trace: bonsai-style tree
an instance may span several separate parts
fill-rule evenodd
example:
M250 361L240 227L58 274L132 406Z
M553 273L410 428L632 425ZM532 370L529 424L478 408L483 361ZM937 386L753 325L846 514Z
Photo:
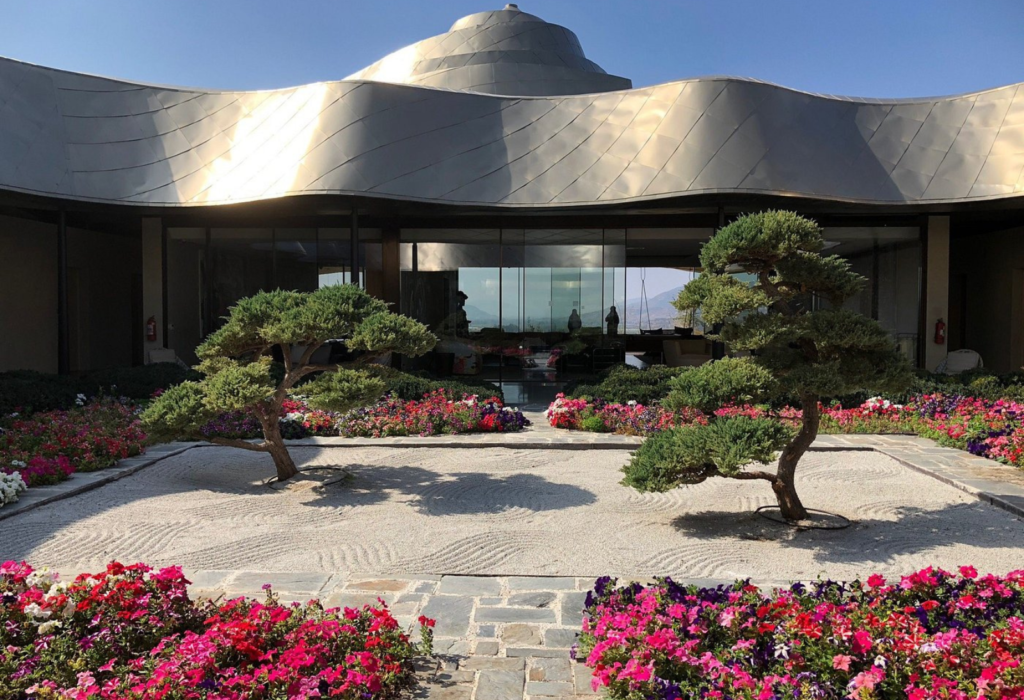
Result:
M899 391L911 380L912 372L890 336L876 321L842 307L843 302L859 291L865 282L840 256L822 256L823 238L817 223L790 212L772 211L744 216L719 231L701 250L702 273L682 290L674 305L681 310L698 309L708 327L722 326L715 338L724 342L730 352L750 351L750 358L719 360L685 372L675 379L664 406L673 410L689 406L709 414L708 424L678 428L648 439L625 469L624 483L643 491L663 491L685 483L697 483L711 476L769 481L786 520L804 520L808 515L795 490L796 466L817 435L820 419L819 402L860 391ZM723 405L788 400L803 410L799 430L790 430L773 418L715 417L712 412ZM781 450L777 471L750 468L753 463L770 464Z
M225 324L209 336L196 350L201 362L195 369L205 375L200 381L186 381L167 390L148 407L141 417L149 432L159 438L204 440L221 445L269 453L273 459L279 480L286 480L299 473L283 441L279 424L283 402L305 376L316 375L300 386L310 405L325 410L343 411L369 404L380 398L386 388L382 380L356 369L390 351L415 356L429 351L437 341L423 324L389 311L386 304L353 285L335 285L312 292L264 291L238 301L229 311ZM238 439L205 436L200 429L219 414L230 411L252 411L263 429L264 441L256 443ZM330 339L344 339L349 351L363 351L359 357L348 364L310 364L314 353ZM284 367L273 362L274 348L278 348Z

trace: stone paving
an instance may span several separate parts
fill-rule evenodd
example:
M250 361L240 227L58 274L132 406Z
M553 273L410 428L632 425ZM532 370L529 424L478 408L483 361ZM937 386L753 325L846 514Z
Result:
M404 628L412 630L418 639L417 618L422 614L436 619L434 648L436 657L420 664L421 685L414 697L436 700L520 700L524 698L593 697L588 668L571 660L570 651L582 623L582 606L594 580L570 577L389 576L385 578L354 577L326 574L289 574L236 571L187 571L193 595L213 598L245 595L258 598L263 597L262 584L270 583L283 602L303 602L317 597L327 606L356 607L384 600Z

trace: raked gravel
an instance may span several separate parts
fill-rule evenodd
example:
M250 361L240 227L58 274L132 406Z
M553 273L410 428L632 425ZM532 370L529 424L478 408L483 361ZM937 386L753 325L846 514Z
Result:
M304 479L279 492L263 485L274 472L269 458L230 448L194 449L101 488L12 517L0 523L0 559L26 559L39 566L95 568L112 559L200 569L405 574L547 575L712 578L752 577L756 580L857 577L876 571L893 575L931 564L950 568L969 563L984 571L1003 572L1023 566L1024 522L873 451L809 453L798 470L798 487L806 506L846 515L856 523L844 531L800 531L767 522L751 512L774 501L767 483L718 479L663 494L640 494L618 484L629 453L624 450L421 449L293 447L299 466L347 466L353 478L324 488Z

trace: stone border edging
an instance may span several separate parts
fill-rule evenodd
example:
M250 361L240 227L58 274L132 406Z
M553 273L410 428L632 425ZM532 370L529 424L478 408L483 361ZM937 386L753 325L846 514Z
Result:
M121 460L111 467L91 472L75 472L66 480L58 484L31 488L21 495L18 501L0 508L0 521L27 511L92 490L135 473L145 468L171 457L179 455L200 445L196 443L170 443L158 445L137 456Z

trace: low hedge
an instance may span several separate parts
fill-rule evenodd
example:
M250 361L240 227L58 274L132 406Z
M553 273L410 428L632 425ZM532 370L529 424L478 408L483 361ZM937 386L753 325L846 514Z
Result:
M414 374L379 365L372 365L364 368L384 380L388 391L393 397L408 401L422 399L426 394L439 390L444 390L458 396L465 394L476 394L482 399L497 397L504 402L504 396L500 386L487 381L465 377L457 379L441 379L431 378L420 373Z
M618 403L625 404L632 401L645 405L652 405L659 402L669 394L671 380L690 368L685 367L673 368L662 365L656 365L643 369L621 364L612 367L593 379L585 379L581 382L566 388L566 395L573 398L599 399L609 403Z
M16 412L22 415L45 411L69 409L77 405L80 393L90 400L101 395L123 397L139 401L147 400L158 390L165 389L187 380L197 380L200 375L175 363L156 363L148 365L99 370L80 375L58 375L26 370L0 372L0 417ZM489 382L470 378L448 379L433 379L422 375L406 373L385 366L369 366L367 370L383 378L391 395L406 400L416 400L433 391L441 389L460 395L464 393L477 394L484 398L495 396L503 400L504 396L499 386Z
M19 370L0 373L0 416L16 412L24 414L53 410L68 409L76 405L79 393L90 399L103 394L139 400L149 399L154 392L196 377L196 373L173 363L155 363L148 365L99 370L79 375L56 375L27 370Z

